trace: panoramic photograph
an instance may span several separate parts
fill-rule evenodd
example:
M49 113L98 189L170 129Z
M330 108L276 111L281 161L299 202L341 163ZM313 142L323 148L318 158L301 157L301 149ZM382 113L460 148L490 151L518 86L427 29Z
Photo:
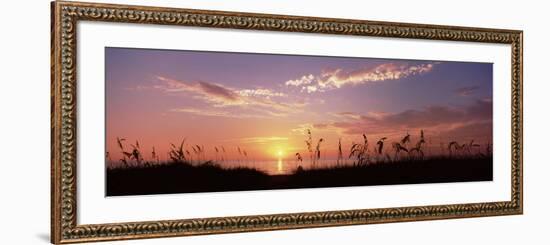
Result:
M105 147L106 196L116 196L185 193L383 185L493 181L493 63L354 57L313 56L301 55L148 49L105 47L106 128Z

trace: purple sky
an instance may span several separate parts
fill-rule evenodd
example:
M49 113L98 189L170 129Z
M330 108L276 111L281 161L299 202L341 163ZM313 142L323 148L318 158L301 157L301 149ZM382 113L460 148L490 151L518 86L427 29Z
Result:
M409 132L416 141L421 128L425 131L431 148L436 152L442 142L458 141L465 144L471 140L484 144L492 141L492 63L482 63L309 56L208 52L115 48L106 48L107 149L114 158L118 155L116 137L126 138L130 142L140 141L142 148L155 149L164 157L170 143L177 143L186 137L188 144L204 145L208 149L223 146L230 149L241 147L259 159L272 159L279 156L290 157L297 152L304 152L305 129L311 129L315 138L324 138L327 157L333 157L340 137L344 148L354 142L360 142L363 132L374 142L383 136L395 141Z

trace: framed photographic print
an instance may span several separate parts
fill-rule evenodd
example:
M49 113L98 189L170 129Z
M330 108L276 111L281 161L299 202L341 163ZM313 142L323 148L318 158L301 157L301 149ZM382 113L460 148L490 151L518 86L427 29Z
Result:
M52 3L52 222L51 243L68 243L347 225L522 214L522 31L510 30L230 12L56 1Z

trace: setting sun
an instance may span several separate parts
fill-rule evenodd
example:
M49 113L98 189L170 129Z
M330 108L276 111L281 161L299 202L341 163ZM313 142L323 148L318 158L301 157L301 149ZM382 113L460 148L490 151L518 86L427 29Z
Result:
M278 143L273 144L266 148L266 152L267 156L272 156L276 158L277 159L283 159L287 154L290 148L285 144L280 142Z

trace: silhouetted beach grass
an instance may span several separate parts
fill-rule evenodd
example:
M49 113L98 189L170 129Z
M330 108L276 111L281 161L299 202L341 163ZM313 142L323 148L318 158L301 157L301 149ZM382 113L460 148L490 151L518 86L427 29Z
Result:
M366 134L362 134L362 142L358 143L353 142L345 160L340 138L338 142L338 158L331 164L320 166L323 138L314 138L309 128L306 134L306 163L300 152L295 153L295 166L299 166L291 174L279 175L271 175L252 167L245 167L249 160L247 151L239 146L235 147L238 153L236 160L243 164L239 167L228 168L226 150L224 146L215 146L215 160L209 160L205 153L205 147L197 144L186 144L185 138L177 145L171 143L167 161L161 162L153 146L150 161L145 160L138 141L130 145L131 149L125 146L126 138L117 138L117 144L122 156L119 166L107 168L106 192L108 196L232 191L279 189L357 186L405 184L458 182L475 181L491 181L493 177L492 143L488 143L482 152L482 145L471 140L467 143L449 142L446 150L442 142L440 155L426 157L425 150L426 141L424 131L420 130L416 143L412 141L412 136L407 132L399 141L387 142L388 138L384 137L377 140L372 148ZM106 158L110 160L110 155L107 151Z

